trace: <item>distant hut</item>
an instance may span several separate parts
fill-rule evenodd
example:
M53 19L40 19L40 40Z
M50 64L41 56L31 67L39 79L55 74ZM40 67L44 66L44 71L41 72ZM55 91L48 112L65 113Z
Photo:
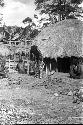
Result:
M83 25L82 21L75 19L66 19L68 20L64 20L56 23L57 24L52 24L42 30L39 34L35 39L33 45L37 46L41 53L48 68L49 66L51 69L56 68L56 64L58 64L57 66L59 71L62 72L69 72L70 70L70 66L73 61L71 60L75 58L77 63L77 60L81 57L83 57ZM57 62L57 63L54 62L58 61Z

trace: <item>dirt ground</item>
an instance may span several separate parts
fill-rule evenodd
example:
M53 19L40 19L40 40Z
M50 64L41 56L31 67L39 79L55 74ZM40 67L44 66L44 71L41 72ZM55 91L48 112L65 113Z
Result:
M8 78L1 79L0 82L0 124L4 124L8 125L13 124L78 124L83 123L82 112L82 101L83 103L82 93L80 90L82 87L82 79L75 79L69 78L69 75L65 73L56 73L50 76L46 77L42 79L35 78L31 76L18 74L19 73L10 73L12 74L8 74Z

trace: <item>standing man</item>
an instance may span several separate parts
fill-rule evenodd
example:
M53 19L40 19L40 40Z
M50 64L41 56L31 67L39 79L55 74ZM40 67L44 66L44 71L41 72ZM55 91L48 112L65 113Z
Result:
M40 79L43 78L43 71L45 64L43 61L44 60L40 61L39 62L39 77Z
M35 77L38 78L39 78L40 71L39 70L39 63L36 59L35 61Z

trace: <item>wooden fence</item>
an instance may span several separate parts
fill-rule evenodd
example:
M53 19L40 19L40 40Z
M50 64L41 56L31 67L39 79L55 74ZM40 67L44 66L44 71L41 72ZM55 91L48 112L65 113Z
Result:
M7 59L6 62L6 67L8 68L9 72L16 72L15 69L15 68L17 64L14 60Z
M8 68L9 72L17 72L15 69L18 62L18 61L13 60L15 59L11 60L10 58L8 59L6 59L6 67ZM25 61L25 65L27 68L28 71L29 67L29 60L23 60Z

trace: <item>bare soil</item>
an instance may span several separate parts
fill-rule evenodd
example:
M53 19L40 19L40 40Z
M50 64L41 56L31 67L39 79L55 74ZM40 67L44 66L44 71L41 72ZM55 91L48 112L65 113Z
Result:
M82 94L80 90L82 86L82 79L73 79L69 78L69 74L63 73L56 73L50 76L46 77L45 77L42 79L35 78L31 76L14 73L10 74L8 74L8 78L1 79L0 82L0 124L4 124L8 125L13 124L79 124L81 123L82 125L82 100L83 102Z

